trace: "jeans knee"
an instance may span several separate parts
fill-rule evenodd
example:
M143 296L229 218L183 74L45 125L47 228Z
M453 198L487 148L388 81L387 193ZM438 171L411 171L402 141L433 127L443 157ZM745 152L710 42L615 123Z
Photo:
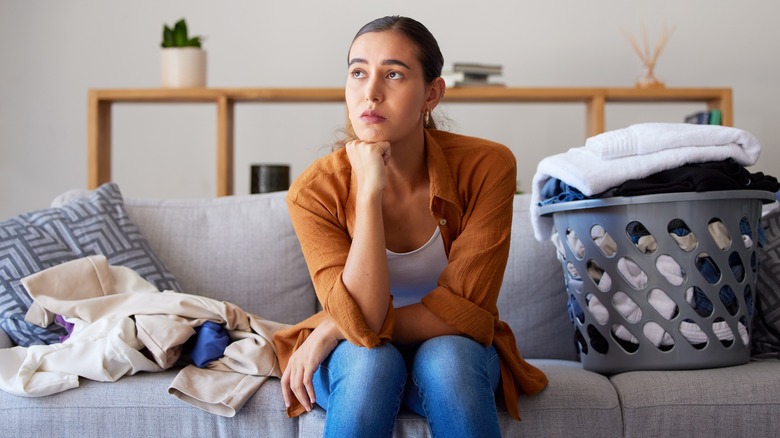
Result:
M343 340L335 352L338 356L338 369L333 369L333 361L329 364L329 368L338 375L337 380L344 382L350 382L352 387L362 387L369 391L374 390L379 391L383 387L392 392L397 388L402 388L406 380L406 368L401 353L390 343L370 349L353 345Z
M421 407L423 412L428 419L433 435L464 436L500 436L495 401L495 389L500 378L500 368L495 347L486 347L468 338L456 336L445 336L431 339L421 344L415 355L412 376L418 397L409 396L408 403L419 412Z
M317 373L324 373L327 377L323 390L317 393L317 402L327 410L324 436L336 436L340 437L391 436L406 381L406 367L402 356L395 346L388 344L371 349L355 346L346 341L342 341L321 366Z
M465 386L475 385L480 386L484 385L495 390L498 385L500 377L500 365L495 348L491 346L486 348L477 342L461 336L445 336L432 339L422 343L415 356L412 371L412 378L421 389L425 388L438 391L452 391Z
M453 375L460 375L465 371L472 369L477 370L483 370L488 357L485 347L473 340L462 336L443 336L434 338L422 343L415 356L415 369L430 370L439 374L445 373Z
M353 365L358 372L356 373L365 376L375 376L382 379L405 378L406 370L403 358L400 352L392 344L388 343L384 345L370 349L358 347L363 354L358 355Z

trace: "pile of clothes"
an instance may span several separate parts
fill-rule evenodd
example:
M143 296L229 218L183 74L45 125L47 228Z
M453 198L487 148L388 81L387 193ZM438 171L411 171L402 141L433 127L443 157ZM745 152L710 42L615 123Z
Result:
M777 179L762 173L750 173L744 168L757 163L762 146L751 133L737 128L714 125L701 125L681 123L643 123L589 137L583 147L572 148L566 152L545 158L539 163L532 182L531 214L535 237L540 241L548 239L553 231L552 218L539 216L539 207L546 204L584 199L680 192L700 192L720 190L761 190L776 192L780 189Z
M275 332L289 326L253 315L232 304L200 296L170 291L161 291L128 267L109 265L105 256L97 255L80 258L51 267L26 277L21 281L33 302L24 320L45 328L57 319L65 322L68 334L63 343L0 349L0 390L19 396L43 397L78 387L80 377L103 382L114 382L125 376L143 372L158 372L183 365L167 390L169 394L189 404L211 413L232 418L268 378L282 376L272 337Z
M536 240L552 239L558 248L559 257L563 257L562 239L581 259L585 250L575 233L558 234L554 229L552 217L539 215L540 206L588 199L686 192L701 192L731 190L757 190L777 193L780 188L777 178L761 173L751 173L745 167L755 164L760 154L761 146L755 137L747 131L731 127L677 123L642 123L588 138L585 145L547 158L540 162L533 179L531 210L533 228ZM648 283L647 274L628 258L622 258L618 264L620 275L637 290L644 289ZM675 287L683 284L686 273L672 257L661 255L656 262L659 272ZM630 323L641 321L642 311L626 293L618 292L612 295L612 304ZM653 253L656 248L655 238L638 222L632 222L627 232L641 253ZM678 314L676 303L662 291L655 289L648 294L648 301L667 321ZM713 306L707 295L695 285L685 290L685 299L702 317L711 314ZM696 246L696 238L684 222L680 221L669 233L683 251L689 251ZM644 334L657 348L670 348L674 341L659 325L652 322L644 325ZM695 346L706 344L707 336L693 321L685 319L680 326L681 333ZM589 263L587 274L602 292L610 291L612 281L608 273L593 263ZM710 284L715 284L721 276L717 267L709 256L696 260L696 267ZM590 313L601 324L607 324L609 315L605 305L593 294L587 294L586 302ZM590 235L605 255L610 257L616 253L615 243L607 233L600 236L596 225ZM709 223L709 231L720 248L724 250L730 240L722 222ZM624 348L637 345L638 341L626 328L619 324L612 332ZM714 323L713 330L720 340L724 341L733 336L725 321ZM720 290L720 298L724 305L738 305L733 289L727 285ZM569 287L582 294L582 279L569 263ZM744 278L745 267L738 258L729 260L729 266L737 279ZM739 224L743 242L748 249L754 242L749 225L743 222ZM583 321L583 312L576 300L569 300L571 316ZM747 328L740 321L738 330L744 344L748 344Z

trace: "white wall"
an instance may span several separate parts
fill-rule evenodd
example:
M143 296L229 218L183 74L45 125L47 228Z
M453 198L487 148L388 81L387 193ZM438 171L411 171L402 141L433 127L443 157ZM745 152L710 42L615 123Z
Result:
M26 1L0 0L0 219L46 206L58 192L86 186L87 89L95 88L158 87L161 25L185 16L193 33L207 35L210 87L336 87L344 85L347 47L358 27L376 17L394 14L408 15L425 23L437 38L448 62L467 61L504 64L504 81L513 86L632 86L643 67L622 34L621 27L637 35L643 22L654 42L664 24L677 27L657 66L657 74L670 86L726 86L734 89L735 125L756 134L764 148L760 162L750 169L780 176L780 86L780 25L780 3L761 0L682 0L650 1L604 0L519 1L397 0L392 2L302 1L166 1L46 0ZM125 105L114 106L113 176L127 197L210 197L215 193L215 109L213 105ZM339 104L298 105L239 104L236 115L236 193L248 193L251 162L291 163L294 176L324 152L344 120L344 108ZM584 143L584 106L573 104L527 105L448 105L443 107L453 130L496 140L509 145L518 157L521 186L527 190L539 159ZM680 121L687 114L704 108L697 104L611 105L607 112L607 129L616 129L638 121Z

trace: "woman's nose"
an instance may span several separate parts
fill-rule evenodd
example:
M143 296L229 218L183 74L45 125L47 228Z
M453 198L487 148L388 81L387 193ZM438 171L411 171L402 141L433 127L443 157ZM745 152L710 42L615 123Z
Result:
M369 79L366 88L365 93L365 97L366 101L375 102L381 102L383 99L383 93L381 83L377 78L376 80L376 74L374 77Z

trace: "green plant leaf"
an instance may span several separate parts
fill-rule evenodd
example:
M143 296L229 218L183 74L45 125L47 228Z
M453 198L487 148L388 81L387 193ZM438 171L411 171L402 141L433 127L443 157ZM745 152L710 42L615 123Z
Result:
M165 48L172 47L174 42L173 35L173 30L166 25L164 25L163 34L163 38L161 46Z
M187 25L185 19L183 18L176 22L172 28L164 24L163 35L163 39L161 46L165 48L176 47L196 47L200 48L202 44L202 36L189 37Z
M179 21L175 23L174 29L173 34L174 32L174 45L177 47L181 47L185 46L188 39L188 32L186 23L184 19L180 19Z
M176 22L174 26L174 30L178 32L182 32L185 36L187 33L187 27L186 20L183 18Z

